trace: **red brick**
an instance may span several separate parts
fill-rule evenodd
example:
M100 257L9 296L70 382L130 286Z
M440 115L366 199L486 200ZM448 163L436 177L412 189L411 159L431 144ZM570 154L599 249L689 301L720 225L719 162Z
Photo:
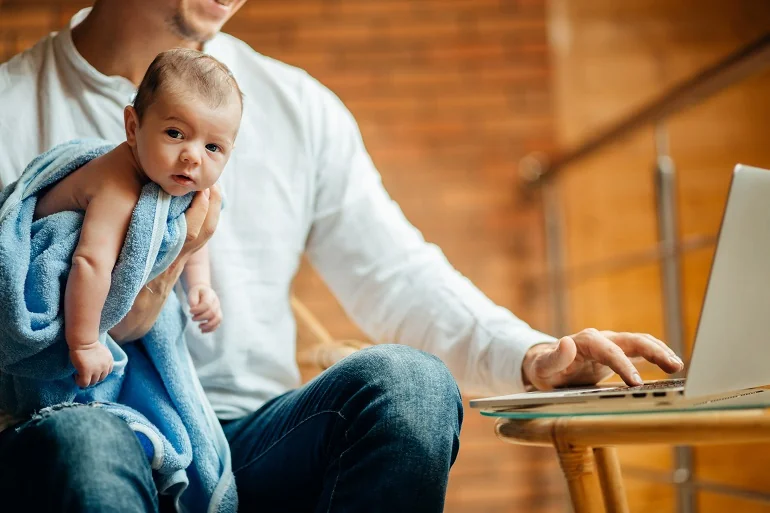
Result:
M28 6L3 5L0 17L0 33L23 30L43 30L47 32L54 29L57 18L55 10L43 5L37 6L36 5Z

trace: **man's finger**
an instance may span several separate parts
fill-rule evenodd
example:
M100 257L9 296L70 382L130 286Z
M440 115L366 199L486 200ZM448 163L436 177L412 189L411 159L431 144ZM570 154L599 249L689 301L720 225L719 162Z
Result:
M196 240L203 225L210 207L210 194L204 194L205 191L198 191L195 195L189 207L185 213L185 217L187 225L187 241L190 242Z
M645 333L618 333L610 331L602 331L601 333L611 339L616 335L623 336L633 335L637 335L645 338L651 341L662 348L662 349L667 352L672 356L679 358L674 351L666 344L663 341L656 338L649 334Z
M558 343L553 350L545 352L539 355L533 363L535 376L541 379L547 379L555 375L564 371L575 359L577 352L575 342L571 337L567 336L560 339Z
M207 240L212 236L217 227L221 210L221 192L219 184L215 184L209 189L210 193L208 200L208 209L204 220L201 227L201 235Z
M627 385L641 385L643 382L636 368L620 347L611 340L596 330L585 330L577 335L575 341L580 352L585 355L608 367L618 374Z
M682 363L665 345L661 346L651 337L647 337L641 334L623 333L618 333L610 336L610 340L616 343L625 353L629 357L641 356L649 362L657 365L665 371L671 373L680 371L683 367Z
M672 349L664 342L656 338L649 334L641 334L661 347L671 356L675 358L680 364L685 365L681 357L675 353L673 349Z

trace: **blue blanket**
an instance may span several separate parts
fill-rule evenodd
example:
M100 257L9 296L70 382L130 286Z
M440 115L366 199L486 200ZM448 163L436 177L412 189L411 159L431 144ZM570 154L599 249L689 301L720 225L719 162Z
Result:
M77 140L57 146L33 160L18 180L0 192L0 380L0 410L26 416L39 409L64 404L85 403L104 408L127 422L142 443L154 471L159 492L174 496L179 510L225 512L238 509L227 441L199 383L183 335L187 318L176 295L171 294L153 328L141 341L120 346L106 333L126 315L142 287L166 268L179 254L186 234L185 213L192 196L172 197L152 182L143 188L112 277L111 287L101 316L100 339L111 351L115 361L113 373L97 385L82 390L75 384L64 333L64 290L83 219L82 212L65 211L32 221L38 194L89 161L115 147L100 140Z

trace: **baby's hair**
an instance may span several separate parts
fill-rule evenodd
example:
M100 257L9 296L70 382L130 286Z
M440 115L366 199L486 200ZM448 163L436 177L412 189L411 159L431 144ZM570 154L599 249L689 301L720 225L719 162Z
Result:
M191 91L203 98L214 108L218 107L234 93L237 97L242 111L243 107L242 92L228 67L215 58L196 50L180 48L175 48L158 54L147 70L139 87L133 103L140 124L146 111L154 102L158 93L162 92L179 94Z

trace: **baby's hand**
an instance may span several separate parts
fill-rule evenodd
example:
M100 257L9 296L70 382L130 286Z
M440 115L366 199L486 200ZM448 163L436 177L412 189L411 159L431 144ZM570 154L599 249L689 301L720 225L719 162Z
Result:
M196 285L189 289L188 294L188 300L193 321L199 322L199 326L202 333L208 333L213 331L218 327L222 320L222 314L219 299L215 291L209 285Z
M111 353L107 347L96 340L94 343L82 348L70 349L70 359L77 372L75 378L77 385L83 388L99 383L107 377L113 368L114 361Z

